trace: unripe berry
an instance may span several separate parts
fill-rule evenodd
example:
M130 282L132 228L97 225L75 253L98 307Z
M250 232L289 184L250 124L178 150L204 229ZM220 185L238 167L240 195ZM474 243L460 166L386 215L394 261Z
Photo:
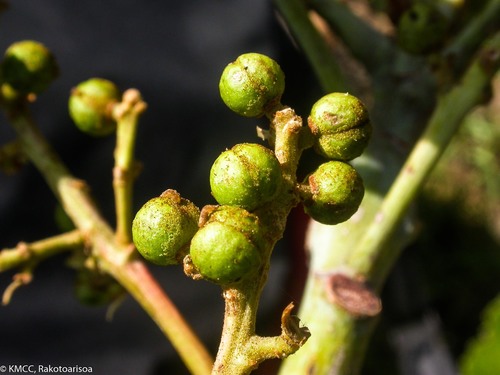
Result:
M181 263L184 256L187 252L190 240L198 229L199 209L190 201L181 197L175 190L167 190L159 196L148 201L137 213L133 221L132 228L133 241L139 253L147 260L159 265L168 265Z
M210 172L210 183L212 194L219 204L239 206L251 211L260 206L272 200L277 194L282 182L281 167L273 152L264 146L257 144L244 143L234 146L232 149L224 151L216 160L213 165Z
M92 306L99 306L113 302L115 300L124 294L124 288L110 276L106 274L102 274L88 270L83 269L78 271L75 282L74 290L77 298L82 304Z
M208 219L194 236L190 246L190 256L193 265L203 278L221 285L225 285L237 282L252 275L260 268L262 262L261 247L262 235L258 217L239 207L225 206L220 206L210 213Z
M246 210L236 206L230 206L226 205L218 206L212 206L208 205L203 208L201 213L199 226L203 226L208 223L213 222L218 222L234 228L245 235L248 239L260 249L262 249L265 245L262 230L258 216Z
M315 138L313 149L319 154L329 159L336 160L352 160L361 154L367 145L371 136L372 128L367 109L359 99L347 93L331 93L319 99L313 106L308 121L308 125Z
M69 113L76 126L82 131L94 136L104 136L112 133L116 127L116 123L112 116L112 108L120 99L120 91L113 82L100 78L93 78L79 84L72 90L68 105Z
M446 35L448 28L448 21L444 15L440 12L436 4L418 2L402 14L398 24L397 35L399 45L408 52L414 54L421 54L429 52L438 47L443 41Z
M38 42L30 40L26 40L12 44L6 51L1 67L3 81L8 84L15 90L20 93L25 94L33 93L37 94L46 89L49 85L58 75L59 70L55 59L51 52L42 44Z
M220 95L226 105L235 112L243 116L250 117L259 117L263 115L279 104L285 87L285 79L284 74L277 62L270 58L264 55L256 53L248 53L239 56L236 60L228 65L223 72L219 84Z
M308 194L303 197L305 212L318 222L331 225L340 223L349 219L358 209L364 194L364 187L361 177L354 168L345 162L337 161L330 161L319 166L316 171L306 177L304 184L308 184Z

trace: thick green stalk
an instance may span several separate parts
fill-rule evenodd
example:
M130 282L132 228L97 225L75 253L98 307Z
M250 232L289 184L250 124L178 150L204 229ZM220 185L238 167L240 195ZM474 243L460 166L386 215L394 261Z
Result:
M500 33L484 46L478 56L468 69L460 82L448 92L439 98L436 109L430 119L426 129L409 156L396 179L392 185L376 215L376 221L372 223L351 254L349 261L350 266L379 286L399 253L394 253L387 244L391 239L393 234L404 217L410 204L414 199L426 178L432 170L465 117L473 107L484 100L491 80L499 66L500 56Z
M496 30L500 21L500 0L489 0L483 7L482 11L469 22L460 33L445 49L444 54L449 59L454 62L454 70L459 71L466 66L466 63L477 48L483 41L484 35L488 35L491 30Z
M258 276L259 280L253 280L234 287L224 288L223 295L225 302L225 310L223 330L219 350L212 374L223 375L238 375L249 374L262 360L261 358L251 359L252 353L248 351L247 344L255 335L255 321L261 293L266 280L268 267L268 264Z
M328 277L338 273L369 283L376 288L380 287L388 271L411 234L411 226L400 226L408 207L464 117L473 106L482 102L490 81L500 64L500 35L497 35L483 48L462 79L453 89L441 97L427 127L386 198L375 194L368 194L356 215L347 222L335 227L328 227L314 222L309 229L307 246L312 254L309 275L299 314L311 330L311 337L300 351L286 360L281 370L281 374L332 374L353 375L359 373L364 354L375 320L369 318L356 316L335 304L329 297L331 290Z
M304 51L305 55L316 72L320 83L325 92L330 92L335 90L348 91L348 86L345 81L338 64L330 52L330 48L312 23L309 17L309 11L304 0L273 0L278 10L287 21L287 26L293 36Z
M310 0L310 6L322 16L330 26L340 37L356 58L363 63L368 70L381 69L380 65L395 59L395 55L398 51L388 37L381 34L351 12L344 1L332 0ZM340 90L337 86L336 90Z

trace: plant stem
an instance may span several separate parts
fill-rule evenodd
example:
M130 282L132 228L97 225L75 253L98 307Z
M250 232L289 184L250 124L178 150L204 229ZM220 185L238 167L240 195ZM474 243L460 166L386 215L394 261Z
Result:
M286 24L293 36L304 51L304 53L312 65L325 92L331 92L337 90L344 91L348 91L348 86L345 81L338 64L333 57L327 44L315 28L309 17L309 11L306 6L306 2L302 0L274 0L275 5L286 21Z
M319 15L325 19L330 26L341 38L344 43L352 52L354 57L362 61L367 69L372 72L376 69L380 69L380 65L395 59L395 55L398 51L387 37L383 35L352 13L343 1L333 0L311 0L310 5ZM338 85L335 90L339 90ZM334 80L331 84L335 84Z
M289 211L298 203L296 188L296 172L299 159L303 149L311 146L309 129L303 126L302 120L290 107L280 106L267 115L271 123L269 140L275 150L275 154L281 166L284 182L278 199L263 207L256 209L253 213L258 216L265 233L262 237L266 245L261 251L264 262L256 277L249 279L244 279L237 283L223 288L223 294L225 301L225 312L222 336L212 375L247 375L262 362L272 358L284 358L297 351L306 341L309 336L308 328L300 327L299 320L289 315L293 305L286 308L282 316L282 331L280 336L264 337L255 334L256 318L260 297L268 276L271 255L276 243L283 235Z
M15 248L9 249L4 249L0 251L0 272L6 271L6 270L18 267L22 264L32 260L39 261L62 252L69 251L83 245L83 238L79 230L75 230L31 243L20 242Z
M101 216L89 195L85 183L73 177L46 141L37 128L25 108L11 109L9 115L11 123L17 133L25 152L40 171L89 246L92 247L93 255L98 261L100 268L114 277L123 285L154 320L176 348L187 367L195 374L205 375L210 373L212 365L211 357L197 337L141 261L131 259L132 245L126 246L117 242L113 231Z
M224 288L223 295L225 302L225 309L223 331L217 355L212 374L223 375L242 375L250 373L260 362L252 363L249 359L249 354L246 350L246 344L255 334L255 324L260 295L267 275L267 270L259 275L259 281L253 280L234 287Z
M483 10L465 25L463 29L444 50L443 54L447 59L452 61L454 65L454 70L460 71L469 59L470 56L484 40L492 28L497 27L500 20L500 1L496 0L490 0L483 6Z
M263 287L266 283L272 246L268 251L268 260L259 274L258 279L245 280L234 286L224 288L223 293L225 301L225 310L223 330L219 349L212 373L214 375L246 375L259 366L263 361L274 358L284 358L296 352L306 341L309 337L309 330L300 326L298 319L290 315L293 305L289 305L282 314L281 336L264 337L257 335L255 331L258 306Z
M139 118L146 108L146 104L142 99L138 90L130 89L124 93L122 102L115 106L113 112L114 117L117 122L117 142L114 154L115 158L115 165L113 171L113 185L115 197L116 215L116 233L117 241L124 244L128 244L132 243L131 227L133 215L132 209L133 187L133 183L137 174L134 162L134 153L137 129Z
M500 32L486 44L466 72L461 81L452 89L438 99L437 106L429 121L426 129L412 151L386 196L373 222L352 252L348 264L359 273L380 285L388 271L397 257L398 253L393 253L390 246L386 246L391 238L426 178L439 159L468 112L475 106L483 101L491 80L500 65Z
M182 315L177 309L173 303L165 293L149 271L144 262L137 260L133 260L122 266L113 265L110 272L129 292L156 323L165 335L170 341L181 357L184 363L191 373L195 375L207 375L211 373L213 362L213 358L193 331Z
M301 302L300 315L311 331L311 337L301 350L287 359L279 372L288 375L316 374L354 375L360 373L364 352L377 320L356 317L328 299L326 279L337 272L352 277L358 277L379 288L397 256L408 240L410 232L401 230L400 222L427 175L465 115L473 106L481 102L490 80L500 64L499 35L483 48L462 79L454 88L440 98L427 129L403 168L392 189L385 199L380 192L369 191L363 201L361 211L347 222L333 228L313 222L309 228L306 245L311 254L310 268L304 296Z
M32 271L35 264L31 263L24 268L22 272L16 273L13 277L13 281L8 286L5 290L2 296L2 305L8 305L10 302L15 291L20 287L28 284L32 281L33 277Z

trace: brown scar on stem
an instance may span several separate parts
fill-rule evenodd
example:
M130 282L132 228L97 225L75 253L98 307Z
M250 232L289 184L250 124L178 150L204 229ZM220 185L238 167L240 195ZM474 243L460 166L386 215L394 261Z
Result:
M372 317L378 315L382 309L382 304L380 298L367 286L363 280L357 280L344 274L339 273L330 274L324 278L324 286L328 300L333 303L339 306L351 314L358 317Z

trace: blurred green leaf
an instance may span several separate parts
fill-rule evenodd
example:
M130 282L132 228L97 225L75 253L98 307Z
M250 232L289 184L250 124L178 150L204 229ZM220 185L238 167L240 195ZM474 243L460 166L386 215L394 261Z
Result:
M462 375L487 375L500 374L500 294L487 306L483 314L483 318L478 335L470 341L462 357L460 365Z

